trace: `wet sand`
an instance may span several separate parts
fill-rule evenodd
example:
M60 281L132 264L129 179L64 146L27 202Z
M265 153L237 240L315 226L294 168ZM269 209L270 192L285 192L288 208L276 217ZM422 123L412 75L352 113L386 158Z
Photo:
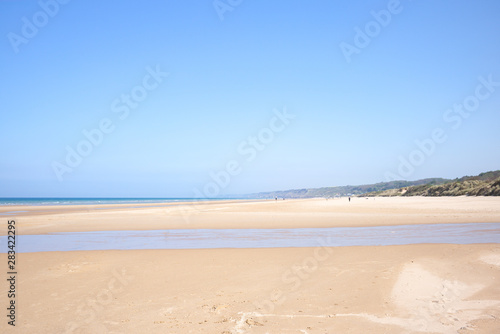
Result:
M0 332L17 333L317 333L495 333L500 331L500 244L422 244L397 246L280 248L267 249L142 250L18 253L17 310L17 325L15 329L8 326L6 317L0 322ZM95 210L88 208L66 208L56 213L28 214L16 217L20 234L74 231L185 228L284 228L480 222L500 222L500 200L493 198L435 198L355 199L350 203L340 200L314 200L213 203L206 203L193 210L172 206L148 208ZM7 307L7 283L3 280L0 307ZM7 255L2 253L0 263L7 263ZM186 211L192 212L184 220Z
M276 229L183 229L132 231L61 232L52 234L17 235L17 252L22 253L60 251L138 250L175 249L262 248L315 247L319 246L330 247L357 246L390 246L395 245L448 243L449 244L483 244L500 242L500 223L470 223L460 224L431 224L352 227ZM0 236L0 244L7 243L7 236Z

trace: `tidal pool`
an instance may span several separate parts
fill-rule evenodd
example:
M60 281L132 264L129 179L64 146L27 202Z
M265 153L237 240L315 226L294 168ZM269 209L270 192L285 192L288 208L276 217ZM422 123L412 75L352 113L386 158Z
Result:
M198 249L221 248L273 248L282 247L357 246L393 245L432 243L466 244L481 243L500 243L500 223L468 223L464 224L434 224L367 227L307 228L285 229L185 229L163 230L133 231L107 231L47 234L43 235L16 235L16 252L22 252L102 250L163 249ZM7 243L7 236L0 236L0 252L4 253L8 252Z

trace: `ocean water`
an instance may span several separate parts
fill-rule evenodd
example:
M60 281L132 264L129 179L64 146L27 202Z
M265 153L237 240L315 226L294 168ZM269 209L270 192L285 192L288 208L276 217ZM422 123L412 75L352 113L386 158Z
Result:
M465 224L440 224L358 227L278 229L190 229L135 231L109 231L66 233L59 233L43 235L16 235L16 242L17 252L70 251L93 250L181 249L240 248L254 248L344 246L376 246L433 243L465 244L484 243L500 243L500 223L469 223ZM7 249L7 236L0 236L0 252L6 253Z
M187 202L213 200L227 200L227 198L217 198L213 199L199 198L0 198L0 206L12 206L25 205L36 206L59 205L85 205L108 204L137 204L154 203L177 202Z

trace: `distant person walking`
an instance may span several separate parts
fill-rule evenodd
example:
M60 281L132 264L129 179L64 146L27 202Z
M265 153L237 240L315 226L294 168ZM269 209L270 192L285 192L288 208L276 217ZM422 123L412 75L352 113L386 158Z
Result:
M348 199L350 203L351 200L350 195Z

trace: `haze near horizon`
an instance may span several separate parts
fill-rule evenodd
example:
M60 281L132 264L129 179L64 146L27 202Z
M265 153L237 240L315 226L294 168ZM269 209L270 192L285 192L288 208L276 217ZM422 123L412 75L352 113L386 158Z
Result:
M3 153L0 168L0 197L209 197L280 190L377 183L394 179L413 180L435 177L454 178L499 169L500 133L497 128L500 120L500 3L496 1L359 1L340 3L326 1L292 2L238 1L162 1L106 3L44 0L20 2L0 2L1 70L0 96L4 104L0 116L0 138Z

